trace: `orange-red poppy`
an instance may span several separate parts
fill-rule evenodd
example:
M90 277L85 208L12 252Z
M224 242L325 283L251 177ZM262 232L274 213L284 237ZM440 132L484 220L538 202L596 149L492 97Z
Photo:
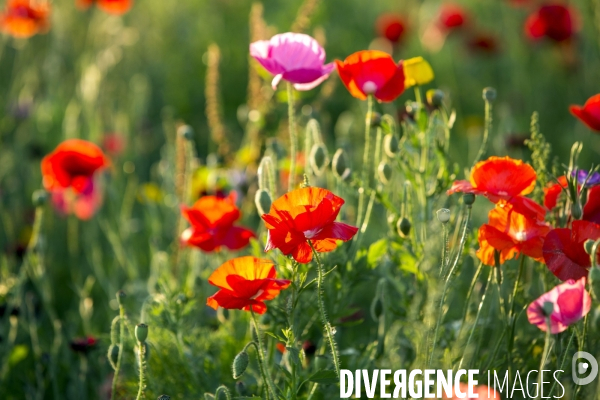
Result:
M264 314L267 308L264 302L273 299L279 295L280 291L286 289L292 281L276 278L277 274L274 265L271 261L248 256L233 259L226 262L213 272L209 278L209 283L221 289L207 300L207 305L216 310L219 307L230 309L242 309L246 311L253 311L259 314Z
M403 93L405 77L402 62L396 63L390 55L384 52L375 50L366 50L354 53L346 58L344 61L336 60L337 69L341 79L351 95L362 100L366 99L368 95L372 95L381 102L390 102L394 100Z
M4 32L19 38L27 38L39 33L45 32L49 25L49 4L46 2L34 2L30 0L9 0L5 10L0 16L0 26Z
M285 255L292 255L297 262L304 263L310 262L313 256L310 244L314 247L317 252L328 252L334 250L337 246L336 240L348 241L357 233L358 228L339 222L334 222L345 200L324 189L313 187L308 187L295 190L286 194L273 202L270 212L262 216L268 230L268 238L265 252L277 248Z
M547 209L551 210L556 206L559 197L563 190L568 187L568 183L566 177L564 175L557 178L558 182L556 182L545 188L544 189L544 205Z
M133 0L77 0L77 7L84 9L89 8L93 3L97 4L97 7L103 11L110 14L119 15L123 14L130 10Z
M181 234L181 240L184 244L197 247L208 252L218 250L223 246L233 250L238 250L248 245L250 238L255 236L253 232L246 228L233 225L242 216L235 204L235 196L233 192L226 198L222 198L215 196L205 196L196 201L192 207L181 206L181 211L184 218L192 225Z
M90 180L96 172L110 166L110 161L98 146L90 142L79 139L70 139L60 143L53 152L44 157L41 163L41 169L43 177L43 185L48 191L61 190L71 187L76 193L83 193L89 186Z
M576 117L587 126L591 129L597 132L600 132L600 94L596 94L588 99L583 106L575 105L571 105L569 109L572 115Z
M513 258L521 253L539 261L543 260L543 256L542 249L545 237L550 230L549 226L539 220L529 218L515 211L513 207L507 204L500 204L490 211L488 224L484 224L479 230L479 240L480 248L477 253L478 258L486 265L495 266L494 252L497 250L500 254L500 262L503 263L507 260Z
M509 157L499 157L493 156L476 164L471 172L470 181L463 180L455 181L448 194L460 192L465 193L471 193L484 196L494 203L508 203L518 212L529 218L543 219L546 211L542 206L523 196L532 192L536 182L536 172L531 166L520 160L513 159Z

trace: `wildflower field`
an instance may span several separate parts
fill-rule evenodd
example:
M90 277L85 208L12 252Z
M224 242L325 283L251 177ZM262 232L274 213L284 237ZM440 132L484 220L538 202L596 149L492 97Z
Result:
M599 399L600 339L600 2L596 0L364 0L191 0L167 1L117 0L0 0L0 399L206 399L331 400L346 398Z

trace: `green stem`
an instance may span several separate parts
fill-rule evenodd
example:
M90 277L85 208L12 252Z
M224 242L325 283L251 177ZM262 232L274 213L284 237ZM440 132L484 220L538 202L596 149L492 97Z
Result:
M124 307L121 303L119 306L120 315L119 313L119 335L118 354L117 361L112 383L111 400L114 400L116 395L117 383L122 361L124 343L125 329L125 325L124 321L125 315L125 311Z
M268 389L267 392L270 392L273 399L277 399L275 386L270 375L264 356L264 350L261 332L254 312L251 308L252 319L257 337L257 341L258 349L257 349L259 365L263 375L263 379L266 384Z
M215 394L215 400L219 400L220 393L222 392L225 394L226 400L231 400L231 395L228 388L224 386L219 386L216 391Z
M357 215L357 221L356 226L361 226L363 218L363 212L366 192L369 188L369 178L370 176L369 171L370 161L371 123L373 108L373 96L369 95L367 99L367 111L365 119L365 138L362 169L361 174L361 186L359 190L359 197ZM358 235L356 235L354 240L358 240Z
M563 353L564 355L561 363L558 370L562 370L564 371L565 364L567 357L569 354L569 350L574 338L576 334L576 330L572 328L573 332L570 337L567 347ZM551 387L550 391L549 396L552 396L553 393L558 380L554 380L553 384Z
M318 305L321 318L331 350L335 369L337 375L340 376L340 362L337 350L337 346L335 342L333 329L328 319L324 304L323 294L324 296L323 283L324 273L322 264L318 253L311 242L307 241L311 247L317 263L317 268L318 276L317 283Z
M538 380L538 388L541 388L542 372L546 363L548 355L550 350L551 332L551 324L550 319L548 316L546 319L546 327L547 327L546 331L544 348L540 364ZM540 392L541 394L541 389Z
M145 397L146 378L145 374L146 364L145 358L146 350L146 344L143 342L138 342L138 352L139 374L139 388L136 400L139 400Z
M290 192L294 189L295 183L295 171L296 167L297 147L297 137L295 119L294 94L293 87L291 83L287 82L287 89L288 111L288 119L290 139L290 171L288 181L288 192Z
M485 102L485 117L483 139L480 148L476 157L473 163L473 167L478 163L485 154L487 148L489 136L491 130L492 124L492 105L490 101L486 99Z

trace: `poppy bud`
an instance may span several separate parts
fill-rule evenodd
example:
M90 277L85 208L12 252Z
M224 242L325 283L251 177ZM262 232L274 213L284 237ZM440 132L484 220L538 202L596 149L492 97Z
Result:
M234 379L239 379L243 375L247 368L249 363L249 357L248 353L243 349L240 353L238 353L234 359L232 366L232 374Z
M381 126L381 122L382 118L380 113L376 112L372 112L371 115L370 121L370 126L373 127L377 127Z
M346 158L344 150L340 148L336 152L333 157L332 164L332 169L334 173L339 179L343 180L347 180L351 174L351 170L346 165Z
M574 202L571 207L571 216L576 220L580 220L582 217L582 208L578 201L576 202Z
M591 289L592 294L594 298L596 301L600 301L600 268L593 266L591 267L588 277Z
M119 291L118 291L116 296L118 301L119 306L123 306L125 304L123 303L126 296L125 292L121 290Z
M399 150L399 141L397 137L395 135L391 134L387 134L384 138L384 150L387 156L391 158L395 157Z
M398 233L401 237L405 238L409 235L412 225L408 219L404 217L398 221L397 226L397 231Z
M475 199L475 195L472 193L466 193L464 194L463 195L463 201L466 205L470 206L474 203Z
M492 102L496 99L496 96L497 94L495 89L491 87L487 87L483 89L483 98L485 101Z
M384 161L383 161L379 164L378 169L378 174L381 182L386 185L389 183L392 176L392 168L388 162Z
M450 210L445 208L444 208L437 210L436 214L438 219L442 224L446 224L449 221L450 217Z
M148 335L148 325L141 323L135 326L135 336L137 341L143 344L146 340Z
M383 305L381 300L379 296L378 296L373 299L370 309L372 319L376 321L377 321L383 312Z
M310 163L313 171L317 176L321 176L325 170L330 161L328 154L327 149L324 144L321 143L313 145L310 154Z
M595 242L594 241L594 240L589 239L584 242L584 248L586 252L588 255L592 255L593 251L594 251L593 247Z
M328 357L323 355L319 355L315 357L315 366L316 370L321 370L326 369L329 363Z
M259 214L261 216L268 213L270 211L272 200L270 195L267 190L259 189L255 195L255 204Z
M241 381L237 381L235 386L236 390L236 391L238 394L238 395L243 397L248 395L247 389L245 384Z
M443 91L438 89L431 89L426 92L426 96L427 102L430 106L438 108L442 106L443 104L444 99L445 95Z
M187 140L192 140L193 138L193 129L188 125L182 125L177 129L177 133Z
M170 400L171 398L170 396L163 394L164 395L160 395L157 399L158 400Z
M35 207L38 207L43 205L47 202L48 194L45 190L41 189L34 191L34 192L32 196L32 202Z
M553 313L554 309L554 304L551 302L547 301L545 302L544 303L542 309L545 316L549 317Z

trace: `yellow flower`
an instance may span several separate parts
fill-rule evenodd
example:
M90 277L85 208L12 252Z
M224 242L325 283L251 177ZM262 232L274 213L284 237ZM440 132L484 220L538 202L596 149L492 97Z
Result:
M138 200L143 203L159 203L163 197L163 193L160 187L156 183L150 182L148 183L142 184L139 190L138 195Z
M405 77L405 88L417 85L422 85L431 82L434 78L434 73L429 63L421 57L414 57L403 62L403 66Z

